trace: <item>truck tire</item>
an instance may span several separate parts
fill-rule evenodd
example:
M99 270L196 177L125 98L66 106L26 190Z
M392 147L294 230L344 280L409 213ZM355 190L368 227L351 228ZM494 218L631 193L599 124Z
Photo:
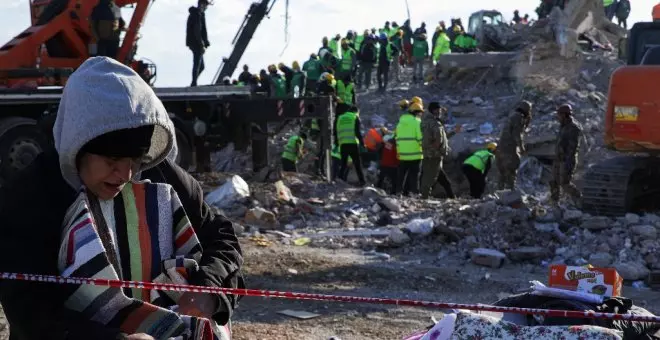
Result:
M182 168L188 172L192 165L192 149L191 144L185 134L178 129L176 129L176 137L178 153L176 159L176 163Z
M9 130L0 137L0 184L10 179L27 166L43 151L48 142L47 138L44 136L38 126L34 125L20 125Z

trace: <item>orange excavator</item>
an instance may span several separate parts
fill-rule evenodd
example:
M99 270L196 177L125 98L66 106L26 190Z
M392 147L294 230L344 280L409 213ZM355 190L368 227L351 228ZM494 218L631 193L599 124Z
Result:
M656 5L653 10L653 22L644 22L636 23L629 32L626 56L626 64L613 72L610 81L607 110L605 117L605 130L604 143L608 149L628 154L605 160L588 168L583 179L583 192L582 209L594 215L618 216L630 212L654 211L660 208L660 149L660 97L658 93L658 83L660 76L660 5Z
M94 43L88 19L98 1L42 0L30 0L31 21L32 25L0 48L0 87L11 88L35 88L39 86L62 86L70 74L90 56L90 50ZM151 4L152 0L115 0L117 7L133 6L134 8L130 23L125 29L117 60L129 65L152 85L156 77L154 64L134 59L137 48L138 33Z

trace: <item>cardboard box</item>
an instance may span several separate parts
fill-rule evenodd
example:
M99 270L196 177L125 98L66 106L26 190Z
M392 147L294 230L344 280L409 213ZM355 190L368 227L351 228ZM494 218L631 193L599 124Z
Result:
M556 264L550 266L548 286L563 289L600 295L608 297L617 296L621 296L623 279L614 268L597 268L590 266L569 266Z

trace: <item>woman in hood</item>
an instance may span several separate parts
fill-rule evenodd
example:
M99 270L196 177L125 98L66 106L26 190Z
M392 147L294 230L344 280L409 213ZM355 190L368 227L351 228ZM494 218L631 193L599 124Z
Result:
M242 262L240 249L231 225L215 218L203 201L203 194L196 181L165 157L175 155L175 132L166 110L151 88L131 69L106 57L90 58L69 79L63 93L53 133L56 152L43 153L6 192L16 198L0 209L6 240L0 247L7 255L25 247L28 239L33 245L29 256L20 257L1 269L27 273L169 283L189 283L197 285L234 287L243 285L238 272ZM0 297L11 326L12 339L105 339L130 338L229 339L227 323L237 300L233 296L184 294L138 289L124 289L83 285L49 285L45 287L21 282L20 287L0 281ZM40 214L27 214L27 206L42 210Z

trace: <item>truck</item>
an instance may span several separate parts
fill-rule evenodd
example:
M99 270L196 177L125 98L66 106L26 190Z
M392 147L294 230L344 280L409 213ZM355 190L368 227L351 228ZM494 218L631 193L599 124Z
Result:
M52 144L52 130L63 89L69 76L92 54L94 43L88 19L97 2L76 0L30 0L31 25L0 48L0 186L32 162L41 152ZM212 85L192 87L160 88L154 86L154 91L163 102L175 127L178 152L177 163L187 170L210 171L210 153L233 142L239 150L252 146L253 170L258 171L269 164L268 145L268 123L291 120L318 119L328 120L321 133L326 145L331 145L330 140L334 112L331 97L273 98L253 93L245 86L221 86L223 76L233 74L243 54L260 23L272 8L276 0L262 0L251 5L233 41L234 48L229 57L224 59ZM153 87L157 76L157 66L147 59L137 60L138 32L154 0L115 0L117 7L132 6L133 12L122 38L117 60L132 68Z

